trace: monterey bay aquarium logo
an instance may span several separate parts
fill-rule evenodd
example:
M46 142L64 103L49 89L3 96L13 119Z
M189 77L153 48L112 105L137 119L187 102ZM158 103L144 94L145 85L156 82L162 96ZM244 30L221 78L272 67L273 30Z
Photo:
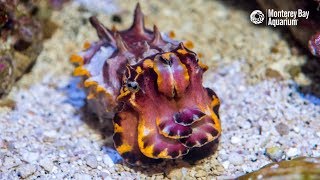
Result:
M291 11L281 10L267 9L266 12L266 16L262 11L258 10L254 10L250 15L250 19L252 23L256 24L260 24L264 22L264 20L266 25L275 27L278 26L294 26L298 25L299 18L309 19L309 11L307 11L300 9Z

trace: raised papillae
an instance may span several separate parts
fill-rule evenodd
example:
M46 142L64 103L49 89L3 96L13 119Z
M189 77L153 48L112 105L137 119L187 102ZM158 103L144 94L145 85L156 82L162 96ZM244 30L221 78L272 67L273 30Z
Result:
M127 163L135 165L145 165L158 162L163 159L174 159L183 157L193 150L199 150L209 144L216 144L221 133L221 127L218 112L220 103L216 94L211 89L202 87L202 75L208 67L200 62L196 54L185 47L183 43L170 39L166 34L161 34L156 26L151 30L145 28L143 15L138 4L135 10L133 25L127 30L119 31L106 29L95 17L90 18L90 22L96 30L100 40L91 44L85 42L85 50L76 55L71 56L71 61L80 64L75 70L73 75L83 76L89 107L104 121L113 120L114 133L113 137L115 147Z

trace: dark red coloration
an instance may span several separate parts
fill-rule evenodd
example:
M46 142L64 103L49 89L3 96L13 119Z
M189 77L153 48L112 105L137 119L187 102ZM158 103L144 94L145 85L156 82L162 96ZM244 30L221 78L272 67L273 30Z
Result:
M218 112L220 101L213 91L202 86L202 77L207 67L199 62L197 54L185 48L183 44L173 40L161 33L155 25L153 31L144 28L143 15L138 3L135 12L133 25L127 30L114 32L106 28L94 17L90 18L90 22L96 29L100 40L89 47L84 51L71 57L71 62L77 62L80 66L75 69L74 74L84 76L84 83L88 93L88 102L92 110L97 113L103 121L113 117L114 133L113 137L115 146L127 163L138 165L156 163L163 159L173 159L185 156L191 150L200 149L205 145L215 141L222 134Z

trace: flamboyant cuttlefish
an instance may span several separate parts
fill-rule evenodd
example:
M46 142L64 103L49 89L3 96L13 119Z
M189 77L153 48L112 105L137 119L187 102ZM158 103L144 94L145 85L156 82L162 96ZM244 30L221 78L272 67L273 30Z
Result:
M102 120L113 120L114 133L113 137L115 148L127 163L135 165L144 165L158 162L163 159L173 159L185 156L196 149L201 151L208 144L216 144L221 133L221 127L218 113L220 102L213 90L202 86L202 74L207 70L207 66L201 63L196 54L185 47L183 43L170 39L167 35L161 34L155 25L153 31L144 28L144 18L138 3L135 11L133 25L127 30L120 31L107 29L94 17L90 17L90 22L96 30L100 40L91 44L85 43L85 50L71 57L71 62L80 64L74 71L74 75L83 77L87 93L87 98L89 106Z

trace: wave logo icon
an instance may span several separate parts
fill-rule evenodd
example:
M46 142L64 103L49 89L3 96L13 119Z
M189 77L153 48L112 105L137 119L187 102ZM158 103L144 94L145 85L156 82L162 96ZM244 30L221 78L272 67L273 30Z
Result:
M263 15L262 11L258 10L254 10L250 15L250 19L252 23L257 24L261 24L263 22L264 18L264 13Z

